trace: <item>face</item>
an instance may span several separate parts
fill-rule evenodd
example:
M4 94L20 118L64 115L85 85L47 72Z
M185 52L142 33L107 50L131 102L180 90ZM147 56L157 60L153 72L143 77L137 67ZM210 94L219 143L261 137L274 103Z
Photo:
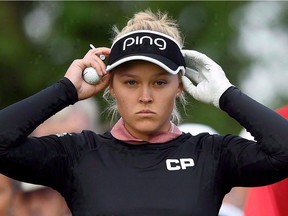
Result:
M170 126L170 118L173 110L176 97L180 95L182 91L182 84L178 76L170 74L160 67L152 63L141 61L134 61L122 66L121 66L113 71L113 79L110 85L110 93L116 99L118 110L124 121L126 129L134 136L144 140L148 140L150 136L159 132L165 132L169 130Z

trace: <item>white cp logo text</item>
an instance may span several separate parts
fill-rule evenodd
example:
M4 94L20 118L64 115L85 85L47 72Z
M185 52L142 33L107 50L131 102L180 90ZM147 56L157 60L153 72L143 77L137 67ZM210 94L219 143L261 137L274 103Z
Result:
M183 158L179 159L167 159L166 162L166 166L168 170L173 171L182 169L183 170L187 169L189 167L193 167L194 165L194 160L191 158Z
M125 48L130 46L134 45L132 44L139 45L143 43L143 40L148 40L150 45L152 45L154 44L159 47L160 50L165 50L166 48L166 41L164 39L160 38L155 38L154 40L149 36L141 36L143 37L136 36L136 38L134 38L130 37L126 39L123 43L123 50L127 49Z

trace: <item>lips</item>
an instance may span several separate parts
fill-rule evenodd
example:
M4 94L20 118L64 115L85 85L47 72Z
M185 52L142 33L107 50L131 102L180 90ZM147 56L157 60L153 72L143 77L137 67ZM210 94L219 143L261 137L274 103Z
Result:
M156 113L150 110L144 109L146 110L142 110L138 112L136 112L137 115L141 115L145 116L152 115L156 114Z
M137 113L137 114L142 113L154 113L152 114L156 113L150 110L145 109L147 110L142 110L138 112Z

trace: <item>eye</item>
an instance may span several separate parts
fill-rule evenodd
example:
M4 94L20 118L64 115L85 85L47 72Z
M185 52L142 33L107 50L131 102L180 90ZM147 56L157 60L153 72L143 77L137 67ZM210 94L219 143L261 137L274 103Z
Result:
M162 86L168 83L164 80L158 80L154 82L154 85L158 86Z
M136 81L134 80L126 80L125 83L126 84L131 86L136 85Z

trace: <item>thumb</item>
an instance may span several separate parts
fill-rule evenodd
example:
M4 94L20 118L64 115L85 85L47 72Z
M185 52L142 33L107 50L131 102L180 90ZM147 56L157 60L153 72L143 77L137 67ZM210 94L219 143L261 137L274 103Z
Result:
M186 69L185 76L187 77L194 82L198 83L197 84L201 82L202 80L203 82L203 76L197 71L188 67L186 67Z
M196 92L196 87L186 76L182 76L182 81L185 92L186 91L193 97L195 90Z

